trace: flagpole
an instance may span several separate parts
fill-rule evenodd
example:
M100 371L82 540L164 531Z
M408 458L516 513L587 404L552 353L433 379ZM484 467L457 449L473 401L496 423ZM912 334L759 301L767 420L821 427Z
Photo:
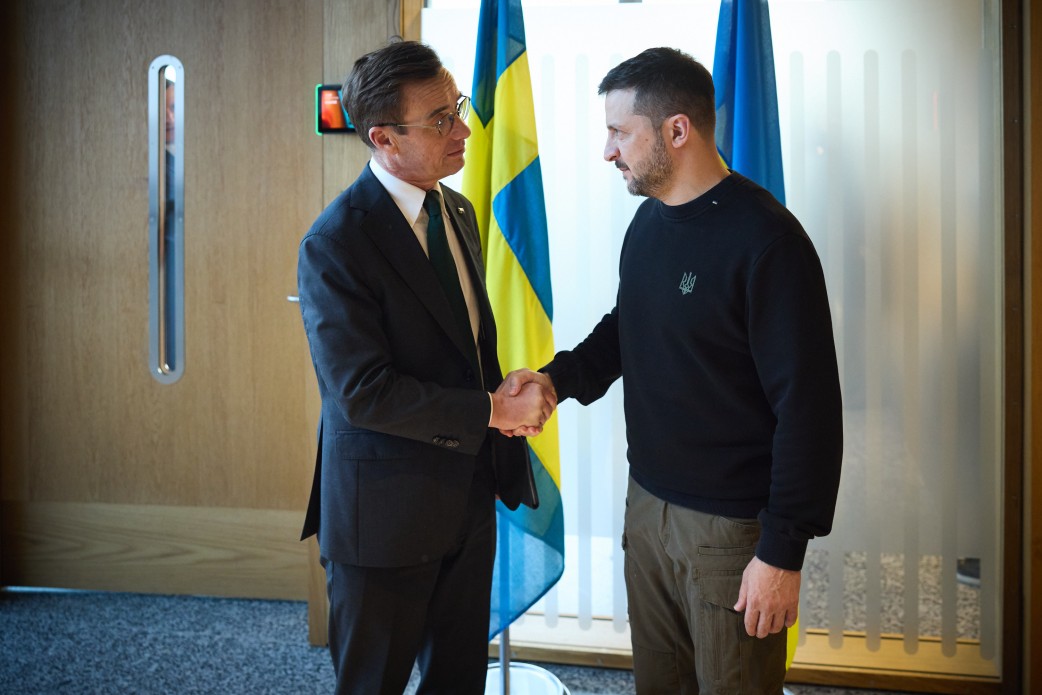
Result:
M510 691L510 657L509 626L502 631L500 637L499 654L502 688L501 695L509 695Z
M497 518L497 526L499 533L498 553L500 554L499 582L500 600L500 610L511 605L510 598L511 583L509 577L509 568L510 540L508 530L509 524ZM508 623L500 633L499 656L501 679L501 695L509 695L510 689L510 664L509 625ZM497 509L497 517L499 513Z

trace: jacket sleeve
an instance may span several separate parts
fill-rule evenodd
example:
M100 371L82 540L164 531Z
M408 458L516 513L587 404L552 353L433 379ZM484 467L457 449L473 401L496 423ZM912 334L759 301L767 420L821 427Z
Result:
M310 232L301 242L298 259L298 287L302 317L324 402L332 401L351 426L404 437L455 449L461 453L476 454L487 436L491 406L488 394L481 388L468 388L447 373L447 345L430 325L427 314L405 315L401 303L406 295L390 296L388 287L401 279L376 276L376 254L357 248L348 248L338 234Z

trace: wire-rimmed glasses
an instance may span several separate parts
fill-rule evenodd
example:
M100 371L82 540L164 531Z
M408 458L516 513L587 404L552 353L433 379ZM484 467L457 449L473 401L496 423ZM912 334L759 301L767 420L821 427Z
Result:
M445 112L439 115L439 120L433 124L411 124L385 123L375 124L378 126L389 126L403 128L411 127L435 129L442 137L452 131L457 118L465 120L470 110L470 96L461 95L457 101L454 112Z

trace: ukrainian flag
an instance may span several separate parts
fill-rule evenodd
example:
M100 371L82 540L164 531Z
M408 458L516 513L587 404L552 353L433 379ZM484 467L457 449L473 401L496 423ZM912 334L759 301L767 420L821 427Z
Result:
M522 367L537 368L553 359L552 303L547 226L521 0L482 0L479 19L471 114L468 123L473 133L469 139L462 189L475 206L480 227L488 292L497 323L500 364L506 372ZM528 440L540 505L536 511L523 506L512 512L498 504L499 540L493 580L490 639L504 630L554 585L564 569L564 528L561 502L557 418L550 419L539 436Z
M713 78L716 95L716 145L721 156L728 167L744 175L770 191L782 205L785 200L777 95L770 21L767 0L722 0L719 14L713 70ZM798 640L798 622L788 630L786 668L791 667Z
M721 0L713 70L713 78L716 95L716 145L726 165L767 189L784 205L785 201L777 94L769 13L767 0Z

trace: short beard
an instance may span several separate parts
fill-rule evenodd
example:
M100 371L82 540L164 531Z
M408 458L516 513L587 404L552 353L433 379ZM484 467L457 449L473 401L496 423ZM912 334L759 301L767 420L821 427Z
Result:
M631 169L632 176L627 186L628 191L634 196L655 197L663 190L672 177L674 171L673 162L668 156L662 136L658 134L653 148L645 165L645 169L640 175Z

